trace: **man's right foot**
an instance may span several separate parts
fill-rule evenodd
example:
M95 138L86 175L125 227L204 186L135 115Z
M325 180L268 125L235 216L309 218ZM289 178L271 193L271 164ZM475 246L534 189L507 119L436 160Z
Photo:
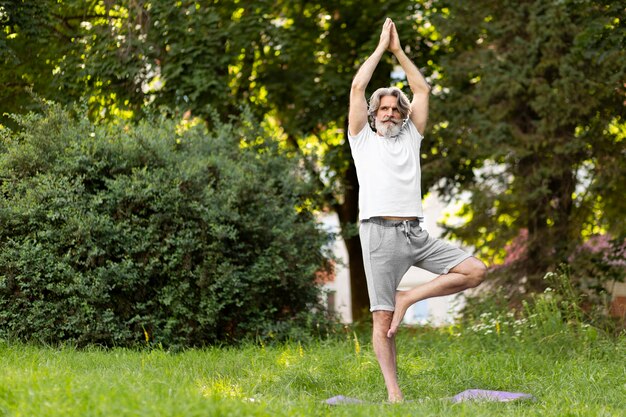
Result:
M387 337L390 338L394 337L397 332L399 327L406 312L408 308L412 303L408 299L408 291L396 291L396 301L395 310L393 314L392 321L389 329L387 333Z

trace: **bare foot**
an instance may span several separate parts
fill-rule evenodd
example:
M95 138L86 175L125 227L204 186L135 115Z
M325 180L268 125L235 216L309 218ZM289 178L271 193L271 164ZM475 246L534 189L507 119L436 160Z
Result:
M403 395L399 387L396 389L388 390L388 403L402 403L404 400Z
M396 301L395 310L393 314L392 321L389 329L387 333L387 337L390 338L394 337L397 332L399 327L406 312L408 308L411 304L408 298L408 291L397 291L396 294Z
M401 403L404 402L404 397L403 399L402 395L398 395L400 396L389 396L388 401L388 403L395 404Z

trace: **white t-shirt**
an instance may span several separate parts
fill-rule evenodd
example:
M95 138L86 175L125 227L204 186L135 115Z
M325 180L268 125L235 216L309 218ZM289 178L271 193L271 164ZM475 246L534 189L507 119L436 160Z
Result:
M363 220L378 216L415 217L423 217L421 193L420 145L423 138L409 118L403 126L399 135L393 138L387 138L377 135L368 124L355 136L348 135L350 145L357 172L359 187L359 219Z

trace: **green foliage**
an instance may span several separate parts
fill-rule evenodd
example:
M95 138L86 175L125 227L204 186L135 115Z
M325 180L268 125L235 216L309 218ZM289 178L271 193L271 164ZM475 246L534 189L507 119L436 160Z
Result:
M74 48L74 41L78 40L81 28L80 24L83 18L88 19L93 18L93 11L85 7L85 2L78 0L56 1L42 0L0 0L0 86L0 124L15 125L6 113L24 113L35 110L41 110L40 102L30 93L62 103L72 102L84 92L84 85L76 80L71 82L64 75L70 68L73 73L81 70L78 66L73 65L80 56L80 52Z
M537 344L542 349L541 343L547 340L555 342L555 346L574 342L578 347L586 346L597 341L600 336L617 337L624 332L626 323L608 317L608 299L606 295L606 287L592 291L585 286L590 280L583 280L573 275L568 265L561 265L556 272L549 272L544 275L543 279L547 288L544 292L531 294L520 302L519 297L504 293L501 288L469 299L460 323L461 330L480 335L498 338L503 336L512 337L521 342Z
M30 115L18 119L23 132L5 136L0 162L0 333L24 339L127 345L146 339L152 343L183 346L230 342L266 334L268 329L284 323L278 338L289 336L294 317L310 312L311 317L323 314L318 305L319 290L314 281L316 271L325 269L326 261L321 249L327 238L318 228L311 213L299 207L309 190L302 181L295 161L280 153L275 142L249 116L208 131L200 125L181 124L156 116L137 125L93 125L83 116L74 117L54 104L41 116Z
M578 287L593 293L598 296L606 295L606 292L617 282L623 282L626 278L626 238L614 238L607 234L593 236L584 243L584 244L577 248L568 261L568 267L569 274L575 281ZM596 302L595 298L592 302Z
M619 236L624 233L623 211L624 201L616 187L626 182L621 162L626 152L623 130L625 115L623 81L626 77L626 66L623 5L620 1L577 1L547 2L444 1L437 3L449 7L449 13L435 16L435 24L447 41L445 45L447 52L442 59L441 91L433 102L433 119L442 123L435 131L435 153L430 162L445 168L445 190L456 188L469 191L471 196L464 214L469 221L463 227L449 228L449 233L476 247L486 259L499 263L506 255L502 249L523 231L527 232L526 257L521 268L508 275L511 288L519 286L540 291L544 288L543 273L566 260L589 233L607 231Z

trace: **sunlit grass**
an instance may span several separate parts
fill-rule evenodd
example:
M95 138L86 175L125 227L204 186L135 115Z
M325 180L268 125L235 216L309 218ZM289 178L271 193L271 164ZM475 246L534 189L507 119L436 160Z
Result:
M175 353L160 350L92 349L55 348L0 342L0 416L206 416L210 415L295 416L449 415L592 416L600 415L613 416L626 415L626 343L625 339L563 344L563 339L533 343L495 334L483 335L471 334L456 336L443 331L405 329L399 336L400 381L408 401L400 405L385 405L385 390L367 333L348 332L338 340L318 342L308 345L296 343L275 346L249 345L237 348L218 348L196 349ZM448 398L469 388L477 388L532 393L538 400L516 403L474 403L452 404ZM336 395L355 397L367 401L367 405L327 406L324 400Z

